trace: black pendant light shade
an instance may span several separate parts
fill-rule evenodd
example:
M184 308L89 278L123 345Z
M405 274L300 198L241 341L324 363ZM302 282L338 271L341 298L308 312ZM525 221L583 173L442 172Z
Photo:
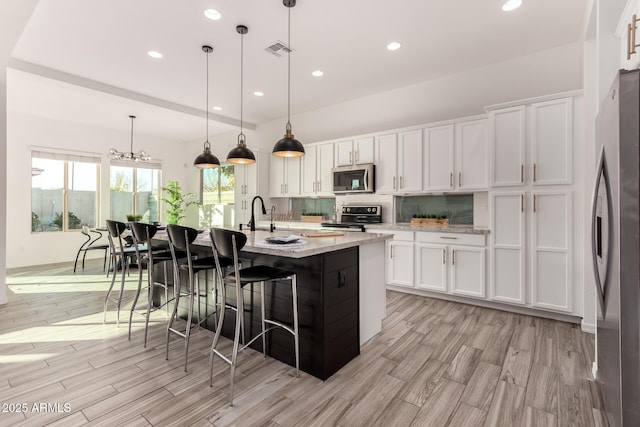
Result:
M209 130L209 55L213 50L212 46L203 45L202 49L206 54L206 97L207 95L206 104L206 140L205 140L203 152L194 159L194 166L201 169L216 168L220 166L220 161L211 151L211 145L208 138Z
M295 139L293 134L291 132L291 127L290 123L287 123L286 128L286 132L283 138L276 142L273 149L272 154L279 157L299 157L304 156L305 152L304 148L302 144L299 140Z
M194 162L194 166L201 169L216 168L220 166L220 162L218 158L212 153L210 149L210 144L208 140L204 144L204 148L202 153L195 158Z
M290 35L291 31L291 8L296 5L296 0L283 0L284 6L288 8L288 40L287 44L288 74L288 110L286 127L286 131L283 138L276 142L272 151L272 155L279 157L300 157L305 155L305 151L301 142L295 138L291 131L290 114L291 71L290 59L291 51L291 39Z
M234 164L248 164L255 163L256 161L254 153L246 146L246 138L242 131L243 129L243 43L244 35L248 33L248 27L241 25L237 25L236 30L241 36L241 60L240 73L241 77L240 92L240 133L238 136L238 141L237 146L230 151L227 156L227 161Z
M243 133L238 136L238 142L237 146L232 149L228 154L227 159L228 162L236 164L248 164L255 163L256 161L254 153L248 148L247 149Z

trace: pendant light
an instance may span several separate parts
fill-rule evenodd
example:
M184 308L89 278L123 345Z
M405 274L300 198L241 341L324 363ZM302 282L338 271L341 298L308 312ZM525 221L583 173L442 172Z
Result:
M204 148L202 153L195 158L194 162L194 166L201 169L216 168L220 166L220 162L216 156L211 153L211 145L209 141L209 55L213 50L212 46L204 45L203 44L202 49L206 54L206 126L206 140L204 143Z
M290 56L291 52L291 8L296 5L296 0L283 0L284 6L288 8L288 37L287 48L288 70L288 109L287 116L286 131L283 138L276 142L273 149L272 154L279 157L297 157L304 156L305 152L304 148L301 142L294 138L294 136L291 132L290 113L290 98L291 76Z
M137 162L142 161L148 161L152 159L143 149L135 153L133 151L133 136L134 120L137 116L130 115L131 123L131 127L130 152L121 152L113 148L109 149L109 156L111 159L122 160L129 160Z
M237 146L230 151L227 157L228 162L236 164L250 164L256 162L255 155L250 149L246 147L246 139L243 130L243 45L244 35L248 33L248 28L243 25L237 25L236 30L241 36L241 50L240 73L240 133L238 136Z

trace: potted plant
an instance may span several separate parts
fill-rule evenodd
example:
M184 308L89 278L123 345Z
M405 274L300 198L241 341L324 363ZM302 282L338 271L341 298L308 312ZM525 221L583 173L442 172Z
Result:
M449 222L446 215L424 214L414 214L410 221L411 225L426 226L437 226L439 227L448 226Z
M313 212L309 213L303 212L301 216L301 222L305 222L322 223L324 220L324 213L317 213Z
M127 214L126 217L128 222L137 222L141 220L142 219L142 215L140 214Z
M181 187L177 181L167 181L164 187L162 188L164 197L162 199L166 206L165 211L167 215L167 224L179 224L184 217L184 213L189 206L198 203L192 199L196 197L194 193L183 193Z

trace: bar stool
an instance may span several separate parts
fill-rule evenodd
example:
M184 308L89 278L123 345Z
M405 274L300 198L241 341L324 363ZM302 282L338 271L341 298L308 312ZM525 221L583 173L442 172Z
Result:
M145 317L144 347L146 347L150 313L167 306L173 299L169 300L168 291L169 287L166 263L172 261L172 255L169 247L153 247L151 240L157 233L158 227L154 225L137 222L132 222L131 227L138 264L138 272L139 274L137 291L131 307L129 319L129 340L131 340L131 330L132 318L134 313L141 315ZM142 284L143 269L147 269L147 288L148 296L145 312L136 311L137 305L141 290ZM153 294L156 287L164 288L165 302L158 307L153 307ZM155 281L155 275L154 266L159 263L163 263L164 282ZM138 250L141 244L147 247L152 249L147 251L146 255ZM176 257L181 258L186 257L186 252L177 252Z
M225 284L234 284L236 288L236 296L237 304L233 350L232 351L231 360L216 349L222 329L225 310L221 311L210 353L210 385L213 386L213 365L214 355L217 355L230 366L230 406L233 406L234 388L234 378L238 352L247 347L262 336L263 353L266 358L266 333L276 328L281 328L293 335L296 366L296 376L299 376L299 344L296 273L264 265L257 265L241 269L238 260L238 252L246 245L247 237L244 233L231 230L213 228L210 232L214 258L222 285L222 300L226 298ZM264 283L276 280L291 280L293 319L293 327L274 320L266 318ZM261 306L261 319L262 331L239 349L240 331L243 322L244 306L243 289L247 284L260 282ZM233 259L234 271L223 278L219 264L220 256ZM267 329L266 324L272 325Z
M189 338L192 327L193 309L194 302L198 300L198 327L204 320L201 315L200 302L200 290L198 274L201 271L227 267L232 265L232 260L225 258L221 258L216 265L213 257L198 258L194 259L191 249L191 245L195 240L198 234L197 229L171 224L167 228L174 269L174 295L175 301L173 311L167 326L166 343L166 360L168 360L169 352L169 342L170 334L174 333L182 337L185 341L185 361L184 370L187 371ZM186 327L184 332L180 330L173 328L173 324L177 317L179 302L181 297L188 297L188 313ZM179 271L187 271L189 280L189 289L188 293L181 292ZM218 311L217 287L214 285L214 313ZM184 252L186 256L186 262L179 262L179 252Z
M108 302L111 301L116 304L116 314L117 312L116 324L119 328L120 308L124 292L125 278L125 271L128 267L130 260L137 254L147 252L147 246L142 246L138 247L134 246L127 247L123 243L122 233L127 229L126 224L122 222L111 220L106 220L108 231L108 239L110 247L112 263L114 269L111 284L106 295L104 305L103 323L106 323L106 317ZM118 260L121 267L121 286L116 300L111 299L110 295L115 282L118 270ZM119 242L117 248L115 241Z

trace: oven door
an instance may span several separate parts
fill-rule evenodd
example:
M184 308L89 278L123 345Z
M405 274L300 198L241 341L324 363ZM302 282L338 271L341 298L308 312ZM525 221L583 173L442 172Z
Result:
M356 193L371 193L375 191L374 184L374 164L369 165L362 165L354 167L343 167L332 169L333 183L333 194Z

